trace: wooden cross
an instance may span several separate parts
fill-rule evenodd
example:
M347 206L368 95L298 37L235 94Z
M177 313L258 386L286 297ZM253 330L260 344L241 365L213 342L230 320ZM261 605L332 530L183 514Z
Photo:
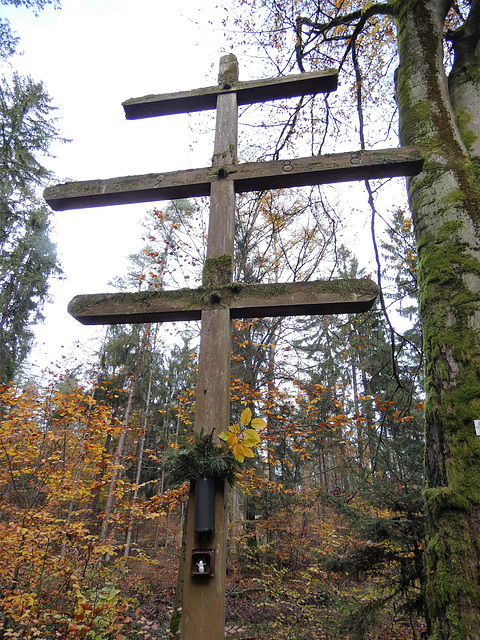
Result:
M216 128L213 161L209 168L62 184L47 188L44 193L47 203L56 210L210 195L210 214L206 263L204 267L202 287L171 292L157 291L76 296L69 305L69 312L83 324L97 324L201 320L201 331L195 414L195 429L220 432L228 426L230 417L231 318L362 312L372 308L378 289L370 280L324 281L268 285L245 285L232 282L233 272L235 209L235 193L240 192L393 176L412 175L420 172L423 161L418 149L411 148L356 152L270 162L237 164L237 137L238 105L336 90L338 73L331 70L266 80L238 82L238 63L234 54L221 57L218 86L187 92L150 96L126 101L123 106L128 119L216 108ZM225 487L218 487L216 495L215 531L212 539L205 543L196 538L193 528L194 488L191 489L180 579L183 584L181 640L224 640L224 620L226 545ZM190 578L190 552L203 544L215 550L215 578Z

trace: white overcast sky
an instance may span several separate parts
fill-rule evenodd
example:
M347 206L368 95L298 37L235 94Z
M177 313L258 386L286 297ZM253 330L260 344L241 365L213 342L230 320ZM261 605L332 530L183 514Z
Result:
M191 128L197 122L188 115L168 116L137 121L126 121L121 103L129 98L155 93L186 90L216 84L219 57L229 51L220 24L225 10L215 2L192 0L177 2L153 0L63 0L61 11L49 7L36 17L28 10L2 7L1 11L21 39L18 49L24 53L13 60L13 68L44 83L58 111L60 132L70 143L55 147L56 158L47 162L59 178L58 182L177 170L209 165L213 148L213 132L199 137ZM84 347L97 330L74 321L65 310L69 301L76 294L109 291L107 284L114 276L124 274L127 263L124 257L141 249L139 222L150 206L144 204L54 213L53 218L53 235L64 270L65 280L52 286L53 303L45 306L46 322L37 329L37 344L31 361L43 367L71 352L71 345L78 342ZM209 115L198 116L202 131L209 125ZM243 79L253 77L243 72Z

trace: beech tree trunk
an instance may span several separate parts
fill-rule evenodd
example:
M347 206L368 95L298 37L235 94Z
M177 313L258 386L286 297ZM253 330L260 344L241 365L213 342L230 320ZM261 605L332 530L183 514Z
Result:
M143 455L145 442L148 426L148 415L150 403L152 383L152 371L150 371L149 383L148 387L147 396L145 404L143 429L142 430L138 437L135 460L136 460L134 487L132 499L132 512L129 518L124 551L124 557L128 558L130 554L133 533L135 521L134 511L133 510L138 499L138 490L141 476L143 461Z
M402 0L395 3L400 58L396 89L400 115L400 132L402 145L419 145L426 156L424 172L408 181L409 200L417 238L420 297L420 313L423 325L426 366L426 399L425 412L426 434L426 479L425 500L427 517L426 566L426 597L428 613L428 637L432 640L471 640L480 638L480 438L475 434L474 419L480 419L480 189L478 158L480 135L480 1L472 0L470 16L454 40L456 58L449 80L444 70L443 41L445 18L452 2L448 0Z
M139 351L133 377L131 383L122 426L122 430L118 440L116 450L112 462L114 467L109 485L108 490L104 513L104 517L99 535L99 544L105 544L108 538L113 510L115 505L115 492L122 468L122 463L127 436L130 418L132 411L134 398L147 342L149 330L145 329L139 347Z

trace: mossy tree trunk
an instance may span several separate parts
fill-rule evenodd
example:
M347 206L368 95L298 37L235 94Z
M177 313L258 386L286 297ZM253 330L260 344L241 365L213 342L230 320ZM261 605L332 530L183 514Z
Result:
M480 184L478 166L480 131L480 1L472 0L468 19L452 40L455 50L455 63L448 79L445 72L443 46L445 18L452 4L451 0L401 0L396 3L400 63L397 73L397 100L400 112L400 132L402 145L420 145L427 159L422 174L409 180L409 200L417 238L420 309L423 326L426 363L426 480L425 499L428 522L426 549L426 595L430 640L467 640L480 638L480 437L475 435L474 419L480 419Z

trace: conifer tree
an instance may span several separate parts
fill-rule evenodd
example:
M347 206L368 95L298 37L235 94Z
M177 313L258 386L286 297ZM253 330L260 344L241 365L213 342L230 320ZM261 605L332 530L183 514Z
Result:
M60 273L55 246L49 236L49 210L37 196L37 191L53 176L43 163L43 158L48 156L51 143L59 138L50 98L42 83L15 73L7 74L5 69L0 78L0 383L12 380L19 370L33 343L32 325L42 320L42 306L47 297L50 278ZM11 31L8 21L2 20L0 24L0 68L14 53L18 40ZM24 5L35 10L41 9L48 3L43 0L19 0L12 2L3 0L2 4Z

